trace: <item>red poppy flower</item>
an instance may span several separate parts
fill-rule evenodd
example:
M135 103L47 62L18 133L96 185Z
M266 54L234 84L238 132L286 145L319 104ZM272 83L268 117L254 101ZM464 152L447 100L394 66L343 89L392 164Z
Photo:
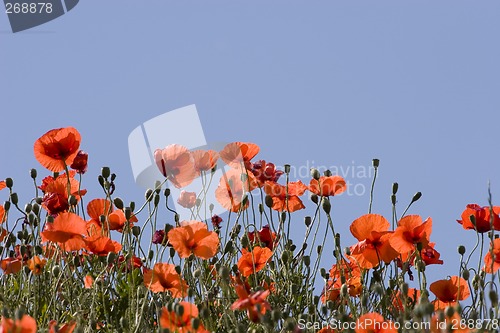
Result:
M179 302L179 306L183 307L182 315L180 315L175 311L169 311L165 308L162 309L162 313L160 319L160 325L163 329L167 329L171 332L186 333L203 333L207 332L201 323L196 330L192 326L192 318L198 318L199 313L196 305L188 302L184 302Z
M212 150L194 150L192 154L194 162L194 167L198 174L204 171L211 171L217 165L217 161L219 157L218 153Z
M109 230L114 230L122 232L126 222L127 222L124 212L121 210L115 210L112 204L109 200L105 199L93 199L88 203L87 208L87 212L91 219L88 223L89 235L98 234L102 234L101 231L102 227L107 232L109 226ZM135 215L132 215L129 221L131 228L134 223L138 221ZM100 222L100 217L101 215L106 217L106 221L103 223Z
M412 308L416 305L420 298L421 293L419 289L412 288L408 288L407 294L405 295L399 290L396 292L392 292L393 297L392 297L392 304L395 309L400 312L403 312L406 307Z
M0 181L0 190L3 190L6 186L6 182L4 181Z
M5 218L6 216L4 207L1 204L0 206L0 224L4 223L5 222Z
M0 261L0 267L4 272L6 274L15 274L19 272L21 270L22 266L22 260L16 258L8 257Z
M470 295L470 291L466 280L460 277L453 276L446 280L439 280L432 283L429 288L431 292L432 292L436 295L437 299L441 304L439 305L440 309L450 305L452 306L458 301L467 299Z
M421 217L417 215L409 215L404 217L398 222L398 226L390 239L390 244L394 249L400 253L405 253L415 250L418 243L421 243L424 248L428 245L432 229L432 219L428 218L423 223Z
M196 256L203 259L210 259L216 254L219 244L219 238L216 232L208 231L207 225L203 222L193 221L185 222L182 222L180 227L176 227L168 232L168 240L169 242L177 252L181 258L188 258L192 253Z
M271 306L266 300L266 299L270 292L269 290L262 291L258 291L254 293L250 294L247 291L243 286L239 285L236 288L236 292L239 298L239 299L234 302L231 307L232 310L246 310L249 318L253 322L260 322L261 316L265 315L268 310L271 310Z
M143 277L144 281L144 285L149 288L152 292L156 293L161 292L170 292L173 298L182 298L187 296L187 291L188 287L187 284L175 270L175 265L166 263L157 263L152 270L148 270L144 273Z
M336 301L340 296L340 290L344 280L348 288L348 292L350 296L356 296L360 295L363 286L361 282L361 272L360 267L352 256L348 256L349 261L344 259L341 261L334 264L329 271L329 279L326 286L323 291L321 297L322 302L325 303L329 300Z
M342 177L334 175L336 176L320 176L319 180L311 179L309 186L309 190L313 193L319 196L332 196L340 194L345 191L347 187L345 181Z
M270 249L266 247L262 248L257 246L250 252L245 249L242 249L242 255L237 264L238 268L242 275L246 277L258 272L264 268L271 257L273 253Z
M40 164L49 170L54 172L58 172L63 170L72 163L79 150L81 138L80 133L73 127L54 129L47 132L36 141L34 145L34 153L36 158Z
M350 230L354 237L358 239L358 243L351 247L351 254L362 268L369 269L378 266L380 261L388 263L395 259L400 254L390 246L389 240L392 235L391 230L389 232L390 224L383 216L375 214L367 214L353 221L350 227Z
M186 147L176 144L172 144L163 149L157 149L154 154L157 165L161 173L177 188L181 188L190 184L196 176L196 172L193 159L191 153Z
M99 235L98 234L86 238L85 241L86 247L89 252L99 256L106 256L111 252L118 253L122 248L121 244L113 240L108 237Z
M260 149L256 144L250 143L238 142L234 142L226 145L220 153L220 156L225 163L233 168L251 170L251 159L255 157L258 153Z
M261 160L256 162L251 165L251 171L255 177L258 183L259 188L260 187L264 186L265 182L268 181L273 182L277 182L280 176L284 174L284 172L276 169L275 165L273 163L269 163L263 160Z
M491 216L490 213L490 206L481 207L476 204L469 204L463 212L461 216L463 220L457 220L458 223L462 224L463 228L467 230L477 230L477 232L482 233L486 232L491 230L490 225ZM500 230L500 206L493 206L493 230ZM471 216L474 216L475 220L475 226L471 219Z
M500 238L496 238L498 239L494 239L490 246L491 246L491 251L488 252L484 258L484 265L483 270L487 273L496 273L500 268Z
M266 225L258 231L256 232L248 232L248 238L251 243L257 242L255 243L260 243L271 250L273 250L275 243L277 238L275 233L271 231L269 225Z
M72 164L70 165L71 169L75 170L77 173L82 174L86 173L88 165L88 155L85 151L81 150L80 150L75 157Z
M233 212L238 212L247 208L249 204L248 201L244 202L242 201L244 196L247 192L250 192L257 187L257 183L252 173L250 172L242 171L239 169L231 169L223 175L215 192L216 198L217 200L224 208Z
M79 201L81 196L85 195L87 191L83 189L80 189L80 183L74 178L76 171L69 171L69 191L68 188L68 176L64 173L55 178L51 176L45 177L42 182L40 188L44 194L42 201L42 206L48 211L50 215L56 215L69 209L68 196L68 192L72 195Z
M179 197L177 203L181 205L182 207L190 209L194 207L196 203L197 196L195 192L189 192L182 190Z
M85 248L86 244L82 236L87 233L87 226L85 221L79 216L73 213L61 213L56 217L52 223L46 223L45 229L41 234L43 242L51 241L57 243L64 251L76 251Z
M14 333L12 332L21 333L36 333L37 329L36 320L28 315L24 315L19 319L14 320L8 318L2 317L0 324L0 332L3 333Z
M267 181L264 186L265 193L271 197L273 201L272 209L279 211L286 211L293 212L305 208L299 196L303 195L307 187L300 180L295 182L289 182L287 186L282 185L275 183Z
M84 288L87 289L91 289L94 283L94 278L90 275L86 275L84 278Z
M397 330L398 325L390 321L386 321L382 315L378 313L371 312L362 315L357 319L355 331L357 333L398 333L398 328Z

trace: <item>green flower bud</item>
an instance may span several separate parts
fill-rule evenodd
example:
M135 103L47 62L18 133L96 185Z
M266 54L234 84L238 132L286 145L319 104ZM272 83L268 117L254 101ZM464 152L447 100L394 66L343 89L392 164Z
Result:
M376 158L372 160L372 164L374 168L378 168L379 167L379 163L380 163L379 159L376 159Z
M331 209L331 205L330 202L327 197L323 197L322 200L322 207L326 214L330 214Z
M461 255L464 255L466 251L466 250L465 246L461 245L460 245L457 250L459 251L457 252Z
M109 177L111 172L110 173L110 168L108 167L102 167L101 172L102 178L103 176L106 180Z
M30 176L32 179L36 179L37 175L37 170L33 168L33 169L30 170Z
M10 189L13 187L13 179L9 177L10 178L7 178L5 179L6 187Z
M392 189L392 194L395 195L397 193L398 189L398 184L396 181L394 184L393 182Z
M18 203L18 197L17 193L12 193L10 196L10 201L13 203L11 204L17 205Z
M315 168L311 168L310 173L311 173L311 177L316 180L319 180L321 175L320 176L320 172Z
M117 197L113 200L113 202L114 204L117 209L122 210L124 208L124 204L121 198Z

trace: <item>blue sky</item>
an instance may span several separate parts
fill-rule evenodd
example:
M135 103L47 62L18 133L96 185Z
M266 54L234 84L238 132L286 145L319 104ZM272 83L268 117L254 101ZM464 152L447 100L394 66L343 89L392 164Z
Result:
M22 200L31 199L29 169L36 166L43 173L32 154L33 142L49 129L70 125L78 128L83 137L82 148L90 153L90 168L85 185L93 198L99 195L96 178L101 166L108 165L118 174L118 195L128 200L142 201L144 191L135 185L128 157L127 137L134 128L149 119L173 109L195 103L208 141L250 141L261 146L261 158L282 164L370 168L372 158L380 158L380 176L377 182L374 211L390 217L390 186L395 180L400 184L399 212L417 191L423 192L423 198L409 212L434 218L433 238L446 263L444 267L428 267L431 280L458 273L458 243L472 247L476 237L455 223L467 203L487 204L487 183L491 180L494 204L500 190L497 126L500 116L500 47L498 43L500 2L494 1L306 1L150 1L86 0L62 17L36 28L15 34L11 33L6 14L0 14L0 68L2 160L0 164L0 178L13 177ZM367 212L369 178L347 175L347 181L366 188L364 195L344 195L334 199L333 210L337 229L344 235L343 246L354 243L347 229L352 220Z

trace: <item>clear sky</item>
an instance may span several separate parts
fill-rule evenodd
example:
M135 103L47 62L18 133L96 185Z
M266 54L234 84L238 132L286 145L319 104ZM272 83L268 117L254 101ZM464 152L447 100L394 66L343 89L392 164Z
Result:
M64 16L36 28L15 34L10 31L7 15L0 13L0 73L1 147L0 178L13 177L22 201L31 199L29 169L35 166L45 175L33 156L33 142L50 128L76 126L83 135L82 148L90 153L90 170L84 184L90 191L89 197L100 196L95 179L101 166L108 165L117 173L118 195L128 200L142 201L144 191L135 185L128 156L127 137L134 128L151 118L182 106L196 104L207 141L250 141L262 146L260 157L280 165L287 163L297 166L334 166L347 172L346 178L359 192L335 198L333 205L335 224L344 237L343 246L351 245L355 241L348 233L349 224L367 211L370 179L351 171L370 168L372 158L380 158L380 176L377 182L374 211L390 217L391 183L396 181L400 183L399 208L400 213L417 190L424 196L409 212L433 218L434 228L432 238L445 261L445 267L428 267L431 280L458 273L457 244L465 244L471 249L475 239L474 233L464 231L455 221L468 203L487 204L487 183L491 181L494 203L500 204L500 167L498 128L500 117L500 2L493 0L471 1L331 1L176 1L84 0ZM297 214L298 234L304 229Z

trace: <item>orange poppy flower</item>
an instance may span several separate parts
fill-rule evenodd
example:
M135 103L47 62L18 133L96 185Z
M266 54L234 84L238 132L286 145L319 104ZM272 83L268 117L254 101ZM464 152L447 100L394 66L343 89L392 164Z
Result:
M303 195L307 187L300 180L295 182L289 182L287 187L279 184L267 181L264 186L265 193L271 197L273 201L272 209L279 211L286 211L293 212L305 208L299 196Z
M72 333L76 327L77 324L76 321L71 321L59 327L58 328L57 321L53 320L52 319L49 323L49 333Z
M6 214L5 213L5 209L1 204L0 206L0 224L4 223L5 221Z
M112 204L109 200L105 199L94 199L88 203L87 207L87 211L91 219L88 223L89 235L93 235L95 233L101 234L101 228L104 228L104 230L114 230L122 232L126 222L126 218L124 212L121 210L115 210ZM132 215L129 222L131 227L133 226L133 223L138 221L135 215ZM100 216L103 215L106 217L106 221L103 225L100 221Z
M94 235L86 238L85 241L86 247L89 252L99 256L106 256L111 252L118 253L122 249L122 245L118 242L113 240L108 237L99 235Z
M421 217L417 215L409 215L404 217L398 222L398 226L390 239L390 244L397 252L404 253L415 250L418 243L421 243L423 248L428 245L432 229L432 219L428 218L423 223Z
M338 195L345 191L347 187L344 179L340 176L334 175L336 176L322 176L317 180L312 178L309 185L309 189L311 192L320 196L331 196Z
M247 200L244 204L242 201L244 195L248 192L250 192L258 186L254 176L251 172L242 171L239 169L231 169L223 175L215 192L216 198L217 200L224 208L233 212L238 212L247 208L249 204Z
M37 329L36 320L28 315L24 315L19 319L13 320L8 318L2 317L0 324L0 333L14 333L12 332L21 333L36 333Z
M482 233L486 232L491 230L490 225L490 221L491 217L490 212L490 206L481 207L476 204L469 204L463 212L461 216L463 220L457 220L458 223L462 224L463 228L467 230L477 230L477 232ZM493 230L500 230L500 206L493 206ZM471 216L474 216L475 220L475 227L471 220Z
M42 166L53 172L58 172L63 170L72 163L77 154L78 153L81 139L80 133L73 127L54 129L47 132L36 141L34 145L34 153L37 160Z
M162 313L160 319L160 325L163 329L167 329L171 332L186 333L201 333L207 332L201 323L197 329L192 328L192 318L198 318L199 313L198 309L196 305L188 302L183 301L178 304L183 307L182 315L178 315L175 311L169 311L165 308L162 309Z
M280 170L276 170L275 164L267 162L263 160L259 160L251 165L251 170L257 181L259 187L264 186L265 182L268 181L276 183L280 176L284 174L284 172Z
M0 227L0 242L4 240L8 233L6 230Z
M432 292L436 295L437 299L440 303L439 308L443 308L449 305L454 305L458 301L467 299L470 295L470 291L466 280L457 276L453 276L446 280L439 280L432 283L429 288L431 292Z
M216 151L210 150L194 150L192 154L194 162L194 167L198 174L204 171L211 171L217 164L217 160L219 159L219 155Z
M195 192L189 192L182 190L179 197L177 203L181 205L182 207L190 209L194 207L196 203L197 196Z
M43 269L47 262L47 260L38 256L34 256L34 257L28 260L27 259L27 264L28 268L32 271L34 275L39 275L42 273Z
M187 296L188 285L175 270L175 265L166 263L158 263L154 265L153 270L148 270L144 273L143 277L145 286L155 293L162 292L170 292L173 298L182 298Z
M196 256L203 259L210 259L216 254L219 244L219 238L216 232L208 231L207 225L205 223L196 221L183 221L180 227L176 227L168 232L168 240L169 242L177 252L181 258L188 258L192 253Z
M65 172L56 178L51 176L45 177L42 182L40 188L44 194L42 201L42 206L48 211L50 215L56 215L69 209L68 196L68 179ZM80 189L80 183L74 177L76 173L75 171L69 171L69 194L73 195L77 200L80 200L81 196L85 195L87 191L83 189Z
M355 333L398 333L398 328L397 330L398 325L390 321L386 321L382 315L378 313L370 312L372 313L367 313L359 317L356 323Z
M91 289L94 283L94 278L90 275L86 275L84 279L84 288L89 289Z
M254 293L250 294L247 291L243 286L239 285L236 288L236 292L239 298L239 299L234 302L231 307L232 310L246 310L250 320L255 323L260 322L261 316L265 315L268 310L271 310L271 306L266 300L267 296L271 293L269 290L262 291L258 291Z
M484 265L483 269L486 273L490 273L492 274L497 272L500 268L500 238L496 238L498 239L494 239L490 246L490 247L492 251L488 251L488 252L484 258Z
M340 262L333 264L329 272L329 279L326 286L322 292L321 299L325 304L328 300L335 301L340 297L340 289L342 286L342 282L344 279L348 289L349 296L357 296L362 292L361 275L361 270L354 257L348 256L349 261L344 259Z
M176 144L172 144L163 149L157 149L154 154L155 160L160 171L176 188L180 188L190 184L196 176L196 171L194 165L193 158L190 152L186 147Z
M4 190L2 189L6 188L6 182L4 181L0 181L0 190Z
M73 213L61 213L56 217L52 223L46 223L45 229L41 234L43 242L51 241L57 243L64 251L77 251L83 249L86 245L83 236L87 232L86 223L81 217Z
M225 163L231 167L234 168L242 169L242 165L246 170L251 170L251 164L250 160L255 157L258 153L260 149L256 144L252 143L237 142L233 142L226 145L220 153L220 156Z
M399 253L391 247L389 240L392 234L389 230L390 224L383 216L375 214L365 214L351 223L350 230L354 237L358 239L359 242L351 247L351 254L362 268L369 269L378 266L380 261L388 263L395 259Z
M420 298L421 293L419 289L412 288L408 288L408 292L406 296L399 290L396 292L391 293L395 297L391 297L392 299L392 304L395 309L399 312L400 312L404 311L405 307L405 305L411 308L412 308L416 305Z
M22 266L22 260L15 258L9 257L0 261L0 267L4 272L6 274L15 274L17 273L21 270Z
M250 252L245 249L242 249L242 255L237 264L238 268L242 275L246 277L258 272L264 268L271 257L273 253L270 249L266 247L262 248L257 246Z

